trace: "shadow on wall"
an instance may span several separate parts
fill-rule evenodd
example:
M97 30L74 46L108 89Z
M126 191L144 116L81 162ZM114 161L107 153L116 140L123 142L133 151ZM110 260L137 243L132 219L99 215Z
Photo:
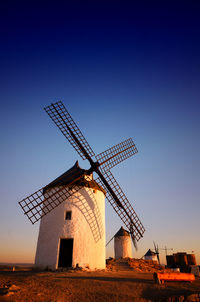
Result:
M43 188L21 201L20 204L25 214L26 214L33 224L57 207L68 198L71 199L71 203L79 209L85 218L90 228L96 243L102 238L104 230L102 222L101 214L92 188L81 186L76 184L69 187L65 186L61 186L48 189Z
M88 188L84 188L84 190L82 190L82 193L78 192L74 195L72 197L71 203L80 210L87 222L90 228L95 242L97 242L102 238L103 234L103 225L100 211L94 194L92 189Z

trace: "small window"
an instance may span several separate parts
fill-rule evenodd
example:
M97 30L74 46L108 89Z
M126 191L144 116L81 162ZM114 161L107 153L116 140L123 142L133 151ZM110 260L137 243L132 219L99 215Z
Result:
M71 220L71 216L72 212L71 211L67 211L66 213L65 220Z

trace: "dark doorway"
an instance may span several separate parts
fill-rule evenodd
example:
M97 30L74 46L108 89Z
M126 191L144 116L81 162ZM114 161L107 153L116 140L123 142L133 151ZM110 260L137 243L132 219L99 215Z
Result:
M59 260L58 267L72 267L72 263L73 247L73 239L60 239L60 245Z

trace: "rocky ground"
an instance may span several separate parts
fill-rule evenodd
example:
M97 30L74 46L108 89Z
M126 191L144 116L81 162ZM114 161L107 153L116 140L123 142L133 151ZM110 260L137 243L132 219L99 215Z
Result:
M104 271L93 271L73 270L53 272L40 272L29 269L24 270L18 267L14 272L11 267L4 268L0 267L0 301L26 301L59 302L102 301L120 302L147 301L152 301L156 302L163 301L171 302L180 301L200 301L200 279L198 276L193 283L183 282L167 282L163 285L156 284L153 278L153 272L164 271L164 268L154 263L146 262L144 260L130 259L119 259L118 261L111 259L107 263L108 268Z
M166 272L171 270L169 269L167 269L163 266L158 264L157 262L148 260L129 258L119 259L117 260L113 258L107 260L107 269L110 270L114 271L121 270L132 270L136 272L152 272L150 273L159 272Z

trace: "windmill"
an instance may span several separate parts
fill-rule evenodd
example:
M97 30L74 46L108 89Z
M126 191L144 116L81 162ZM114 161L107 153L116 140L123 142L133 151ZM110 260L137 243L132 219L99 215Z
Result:
M159 250L164 250L167 258L168 253L166 253L170 250L173 250L173 248L167 248L165 245L165 248L159 248L158 245L155 244L155 242L152 243L154 243L154 247L156 255L157 255L158 263L160 264Z
M160 264L159 250L158 245L155 244L155 242L152 243L154 243L154 247L156 255L157 255L158 263Z
M96 173L97 177L94 182L105 191L107 200L121 219L130 233L135 247L137 247L136 242L143 236L145 229L133 208L111 172L111 168L138 152L133 140L130 138L120 143L97 155L95 155L93 151L69 113L61 101L59 101L44 108L47 113L56 125L78 153L82 159L87 159L90 164L90 168L87 170L80 169L77 173L76 171L74 178L68 178L67 182L67 186L58 186L53 189L55 190L49 190L49 185L42 188L19 202L19 203L25 214L33 224L51 212L63 202L78 192L81 188L80 183L78 185L78 180L89 177L91 174Z

